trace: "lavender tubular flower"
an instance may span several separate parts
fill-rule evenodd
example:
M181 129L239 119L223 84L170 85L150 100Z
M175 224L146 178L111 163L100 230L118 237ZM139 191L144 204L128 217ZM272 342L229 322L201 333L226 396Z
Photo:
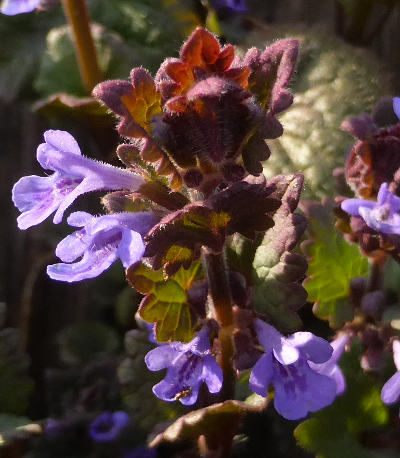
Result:
M231 12L241 14L239 13L244 13L248 12L248 8L246 4L246 0L214 0L213 5L217 10L225 8Z
M393 355L394 361L397 371L385 384L382 389L381 393L381 397L382 401L386 404L391 404L395 403L399 400L400 396L400 341L396 340L393 343ZM400 417L400 411L399 414Z
M394 97L393 100L393 109L395 113L399 120L400 120L400 97Z
M109 412L105 412L96 418L91 424L89 428L89 434L92 439L98 442L111 442L115 440L123 429L127 426L130 420L129 416L126 412L118 411L113 413Z
M37 148L37 160L44 169L55 171L49 177L29 176L21 178L13 187L12 196L14 204L23 213L17 218L19 228L23 230L40 223L55 211L53 222L57 224L61 222L64 212L74 201L80 195L91 191L104 190L118 190L122 189L137 190L144 181L140 176L134 174L129 171L98 162L82 156L80 149L75 139L67 131L48 130L44 133L45 142Z
M148 212L136 213L120 213L95 217L85 212L75 212L70 215L67 221L72 226L84 228L68 236L57 245L56 255L64 262L48 266L47 273L52 279L69 282L73 282L95 277L111 266L114 261L119 258L125 268L141 259L144 252L144 245L141 236L147 232L157 221L157 217L153 214ZM73 261L82 257L77 263Z
M1 9L0 10L2 14L9 15L15 15L30 12L34 10L38 7L42 0L4 0L1 5Z
M382 183L377 196L377 202L359 199L347 199L342 202L341 207L344 211L352 216L358 216L362 218L369 227L379 232L389 234L396 234L400 235L400 217L399 213L400 207L400 198L396 196L389 191L387 183Z
M221 390L223 378L222 370L210 353L209 329L205 326L196 336L192 341L187 344L177 342L173 342L168 345L163 345L152 350L146 355L145 362L149 370L156 371L167 368L167 373L165 378L159 383L153 387L153 392L159 399L171 402L179 399L182 404L187 405L191 405L196 402L201 384L205 382L210 393L217 393Z
M336 384L336 395L340 395L343 394L346 388L346 382L343 373L337 363L340 359L350 338L349 334L343 333L330 343L333 349L333 352L331 358L325 362L321 364L317 364L311 361L308 363L311 369L319 374L327 376L334 380Z
M274 402L275 409L286 419L295 420L305 417L308 413L317 411L331 404L336 396L336 382L329 377L320 374L311 368L309 363L313 362L319 364L324 363L330 359L332 354L332 348L328 342L308 332L298 332L287 338L283 336L271 326L258 319L254 323L260 344L264 347L265 353L255 364L250 377L250 388L256 393L265 397L270 383L274 386L275 393Z

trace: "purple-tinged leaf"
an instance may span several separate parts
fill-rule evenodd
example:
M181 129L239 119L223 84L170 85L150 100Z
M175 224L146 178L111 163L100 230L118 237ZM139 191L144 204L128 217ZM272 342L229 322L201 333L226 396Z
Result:
M217 449L222 443L231 441L238 428L243 415L249 412L256 412L261 411L242 402L233 400L229 400L222 403L212 405L189 413L179 418L162 433L156 436L150 444L151 447L156 447L164 443L172 443L184 440L196 440L199 436L204 435L209 449Z
M302 189L304 179L302 175L282 175L267 183L267 187L273 190L270 197L282 197L282 204L273 217L274 227L267 231L263 240L255 252L254 263L254 290L253 302L256 309L265 313L281 328L286 331L295 329L300 325L300 321L295 311L306 302L307 295L300 283L305 274L307 267L307 262L301 255L291 252L296 246L304 232L307 224L306 219L302 215L293 213L297 206Z
M261 179L258 184L245 181L238 182L213 195L207 200L189 204L177 211L164 217L149 233L146 238L146 248L145 257L152 258L151 262L154 268L158 269L163 266L168 276L175 271L182 265L186 267L199 255L201 246L205 246L214 253L219 253L223 248L226 237L237 232L249 238L254 238L257 231L263 232L274 224L270 215L279 207L280 201L268 196L275 188L266 188L265 180ZM247 204L252 201L252 205Z

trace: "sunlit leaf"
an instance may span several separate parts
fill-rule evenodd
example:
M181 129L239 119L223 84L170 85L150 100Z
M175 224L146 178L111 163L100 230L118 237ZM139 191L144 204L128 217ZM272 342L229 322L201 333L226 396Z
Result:
M141 303L139 309L139 314L142 319L150 323L155 323L155 331L157 342L177 341L188 342L194 337L194 327L196 323L196 315L188 297L189 291L195 280L201 276L201 263L197 262L192 264L188 270L182 268L166 281L161 270L155 271L149 267L142 263L135 264L128 269L127 274L128 279L134 288L143 294L146 294Z
M314 302L313 312L321 319L329 320L331 327L338 328L346 321L351 321L353 317L353 307L349 300L350 286L351 279L368 275L368 259L362 255L358 247L345 241L341 234L336 231L331 209L323 206L317 202L311 201L302 205L309 219L309 228L312 239L306 247L307 255L309 259L308 277L304 284L309 296L309 301Z

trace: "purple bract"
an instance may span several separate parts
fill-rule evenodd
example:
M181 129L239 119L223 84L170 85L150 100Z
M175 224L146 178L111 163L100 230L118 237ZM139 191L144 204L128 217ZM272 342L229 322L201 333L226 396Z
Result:
M400 216L398 213L400 209L400 198L396 196L389 191L387 183L383 183L378 191L377 202L368 200L358 199L348 199L342 202L341 207L343 210L352 216L358 216L362 218L369 227L379 232L389 234L396 234L400 235Z
M273 384L275 393L274 400L275 409L286 419L295 420L305 417L308 413L317 411L331 404L336 396L336 382L329 377L321 374L311 368L309 362L320 364L326 362L331 358L333 349L327 341L308 332L298 332L286 338L281 335L276 329L257 318L254 325L260 343L264 349L265 353L255 364L250 377L250 388L256 393L264 397L267 396L268 385Z
M209 330L205 326L196 336L192 341L186 344L179 342L173 342L167 345L163 345L152 350L146 355L145 360L147 366L149 370L156 371L167 368L167 373L164 379L159 383L153 387L153 391L156 396L162 400L171 402L179 399L182 404L187 405L191 405L196 402L201 384L205 381L210 393L218 393L222 386L223 377L222 370L215 360L211 355L211 351L209 337Z
M44 169L55 171L52 175L46 177L34 176L23 177L13 187L12 196L14 204L22 213L18 218L18 228L25 229L40 223L55 211L53 222L57 224L61 222L64 212L74 201L80 195L91 191L104 190L137 190L144 182L143 178L129 171L83 157L76 141L67 131L48 130L44 133L45 142L37 148L37 160Z
M34 10L38 7L42 0L3 0L0 11L6 15L15 15L30 12Z
M47 273L52 279L70 282L96 277L109 267L118 257L126 268L141 259L144 251L142 236L156 223L157 217L151 212L131 213L120 213L95 217L85 212L75 212L70 215L67 221L71 226L83 228L68 236L59 243L56 249L56 255L64 262L48 266ZM73 261L82 257L77 263Z
M115 440L123 429L127 426L130 420L129 416L126 412L118 411L113 413L109 412L105 412L96 418L91 424L89 428L89 434L92 439L98 442L111 442Z
M381 395L382 401L386 404L392 404L398 401L400 397L400 341L396 340L393 343L393 357L394 361L397 371L385 384L382 389Z

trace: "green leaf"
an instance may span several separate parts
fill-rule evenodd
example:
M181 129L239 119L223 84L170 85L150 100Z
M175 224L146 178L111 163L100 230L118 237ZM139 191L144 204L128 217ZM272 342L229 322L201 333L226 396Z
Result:
M299 327L301 322L295 311L306 302L306 292L299 282L304 275L307 267L307 263L302 256L291 252L295 247L305 230L306 222L303 215L293 213L297 206L303 183L303 177L299 175L289 175L285 177L288 183L282 198L282 205L276 212L273 218L275 225L265 233L263 240L257 249L254 256L253 295L253 303L256 309L268 315L279 328L286 332Z
M241 417L247 412L260 410L239 401L230 400L222 403L212 405L208 407L191 412L181 417L177 420L162 433L156 436L150 444L151 447L155 447L165 442L175 442L185 440L196 440L200 435L204 435L209 448L215 449L223 443L224 438L231 439L237 430Z
M10 101L14 99L25 89L31 93L30 84L36 70L37 70L41 57L45 50L46 41L45 39L48 28L54 24L55 20L55 14L44 13L39 15L34 14L18 15L12 17L0 14L0 36L7 37L6 43L3 43L0 55L0 99L6 101Z
M76 363L87 362L102 354L113 353L119 346L119 338L115 330L111 327L98 322L82 322L70 326L62 330L57 339L60 347L60 356L63 361L69 363Z
M62 92L78 96L86 96L87 92L82 83L77 63L71 30L67 25L62 27L51 29L47 36L47 50L42 59L40 70L35 82L35 87L42 96L49 96L55 93ZM104 27L97 24L92 24L92 33L98 55L99 65L104 75L105 79L110 79L123 76L126 77L132 67L138 64L137 60L133 57L132 50L123 42L122 38L114 33L107 31Z
M194 336L194 327L197 322L188 298L188 293L194 281L201 276L201 264L199 261L192 264L188 270L180 268L177 273L165 281L161 270L155 271L143 263L139 263L135 264L128 269L127 276L129 281L136 290L146 295L142 301L139 308L139 314L142 319L150 323L156 323L155 330L157 342L166 342L170 340L176 341L189 342Z
M359 360L361 353L361 344L354 340L351 352L343 355L341 365L346 379L347 387L345 394L337 398L333 405L317 413L314 417L303 422L295 429L294 434L299 444L305 449L317 454L317 458L382 458L391 455L380 452L376 453L362 446L358 440L360 434L369 431L373 434L374 429L384 426L388 421L388 409L382 402L380 396L381 387L376 385L375 379L362 371Z
M309 228L312 238L306 248L309 259L308 277L304 284L310 300L314 303L313 311L319 319L328 320L331 328L339 328L344 322L353 320L354 311L349 299L350 287L351 280L357 277L364 277L368 275L368 259L362 255L357 245L346 242L342 235L335 229L334 224L332 210L329 206L323 206L319 202L311 201L304 204L303 208L309 218Z
M183 38L190 33L199 22L199 18L194 14L192 5L190 0L143 0L116 0L104 2L103 0L91 0L88 5L93 20L102 24L110 30L119 34L129 46L138 66L142 65L155 73L164 57L175 54L180 46Z

